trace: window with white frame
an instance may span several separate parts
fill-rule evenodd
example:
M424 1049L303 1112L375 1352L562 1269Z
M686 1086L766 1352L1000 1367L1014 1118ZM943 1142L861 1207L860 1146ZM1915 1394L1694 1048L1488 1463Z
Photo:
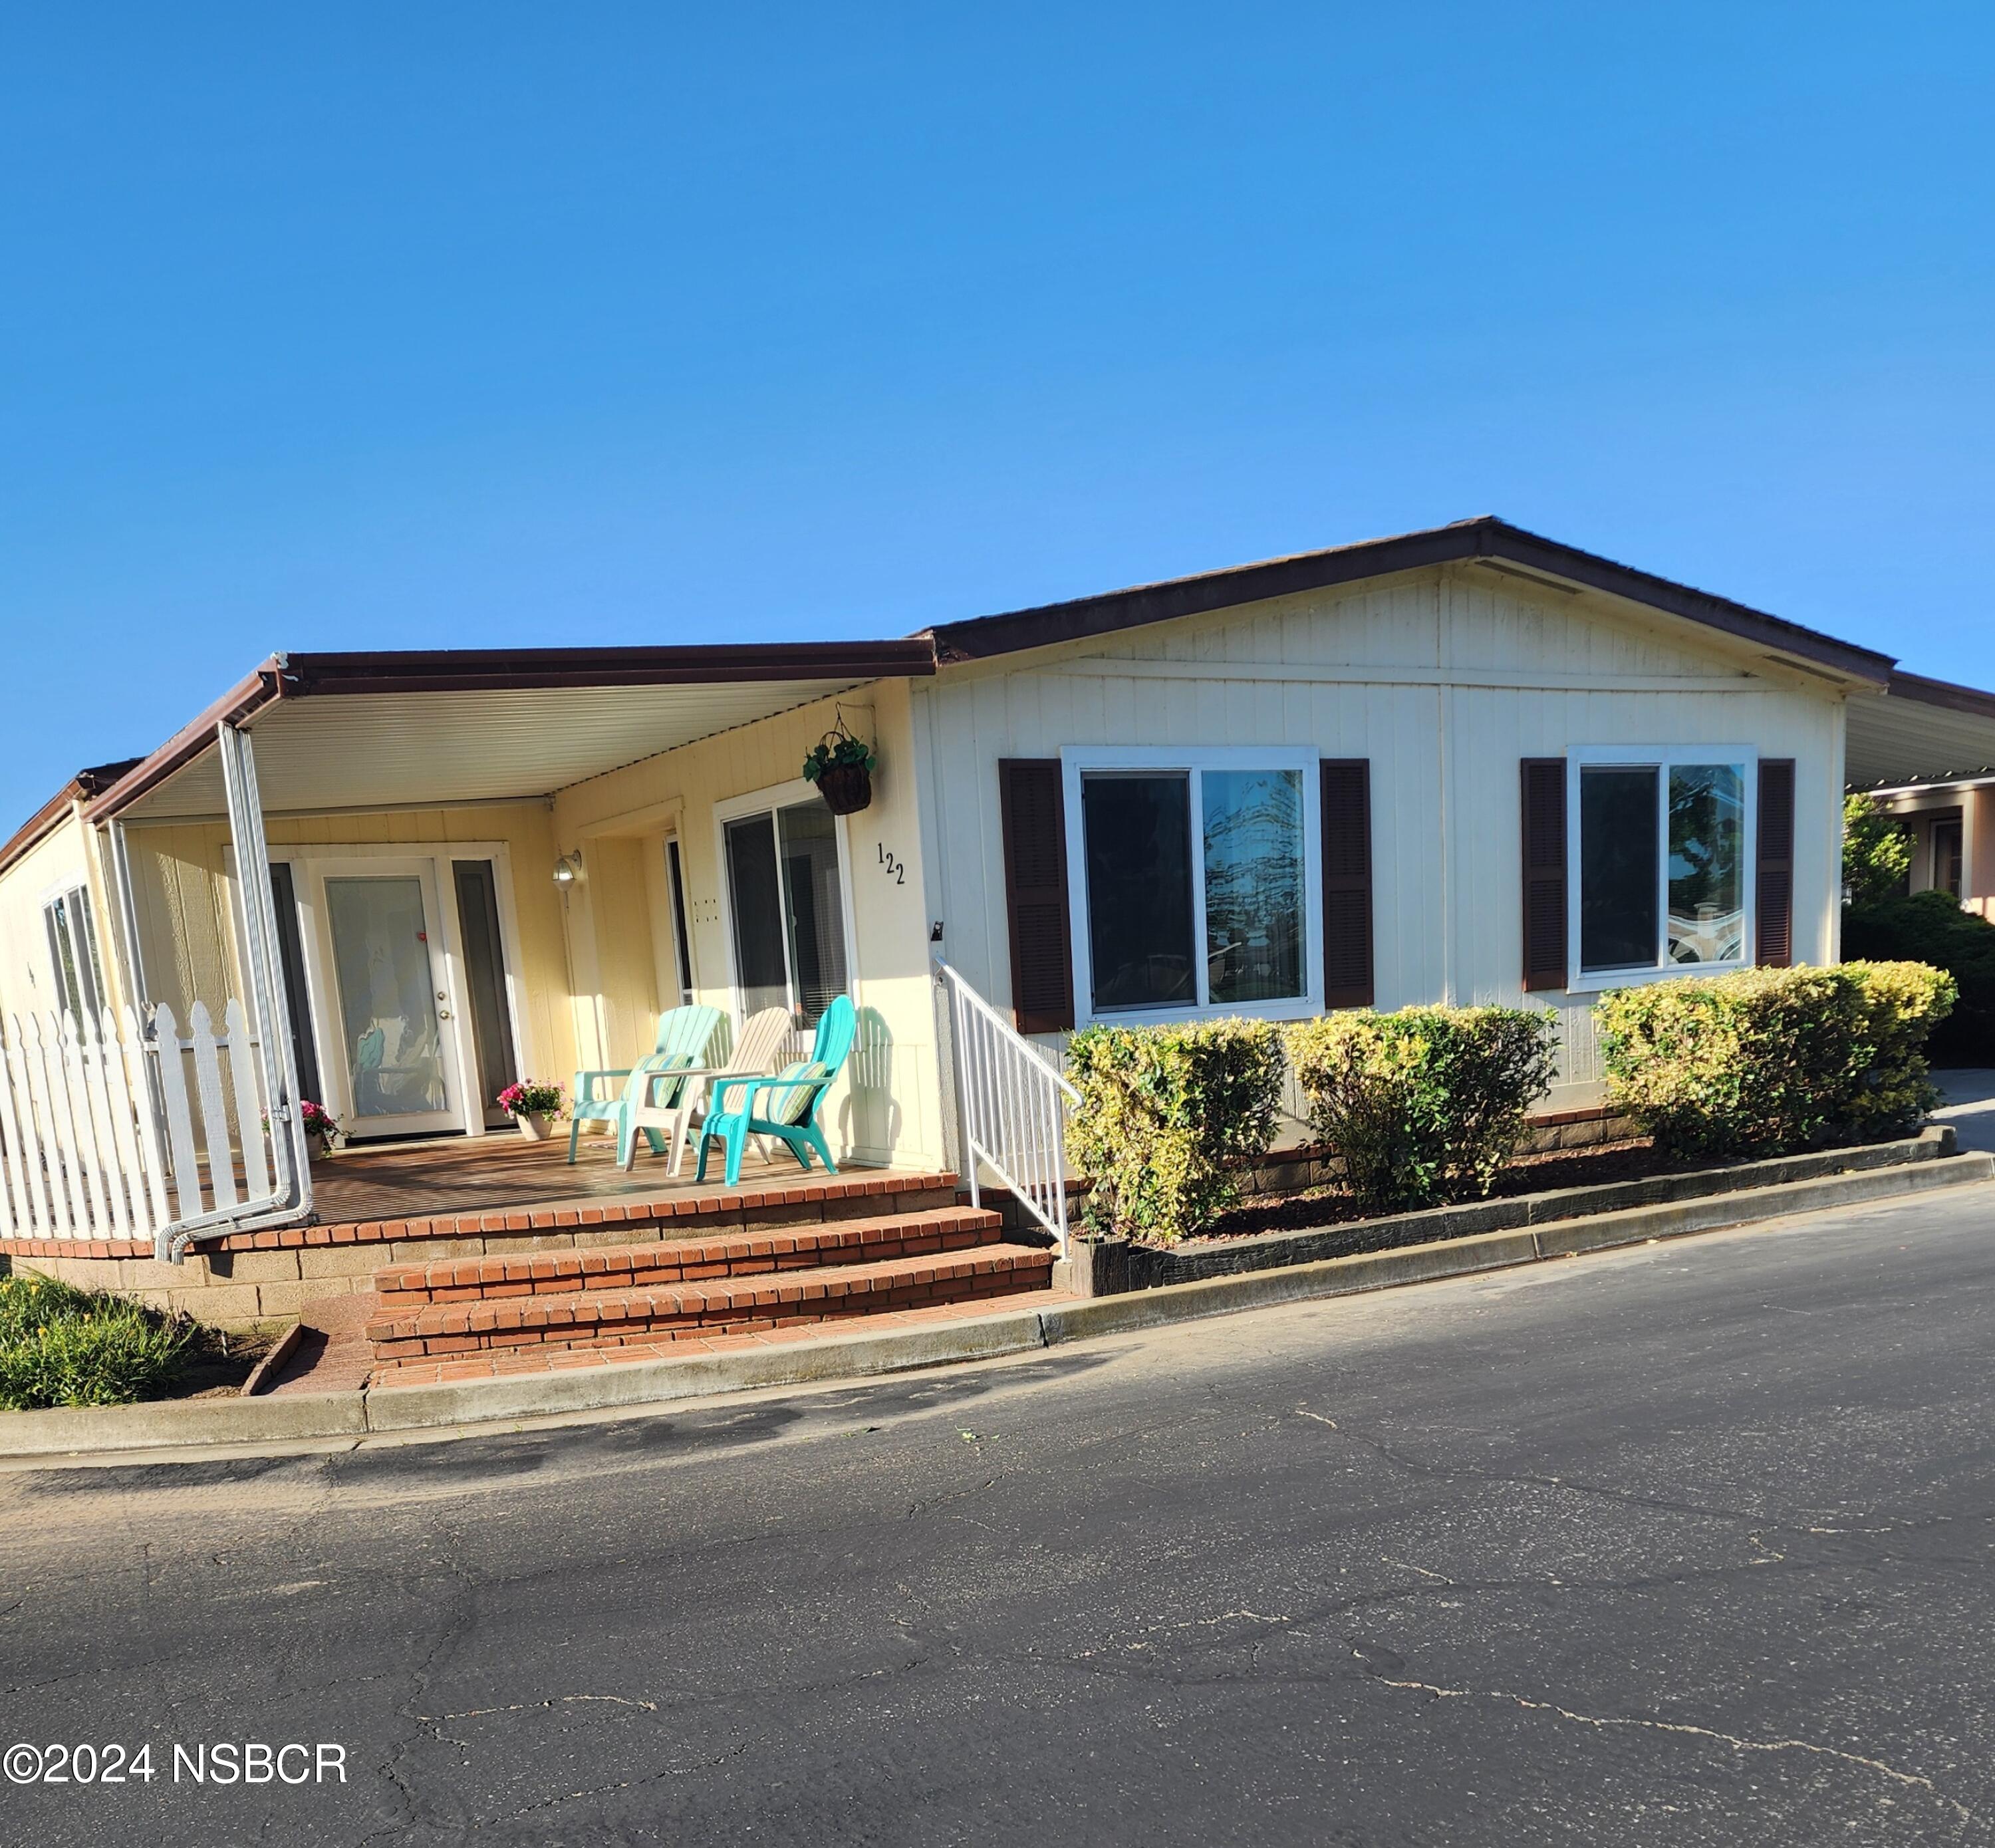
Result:
M106 999L88 888L80 884L57 895L44 904L43 912L54 981L53 994L56 1008L85 1022L97 1022Z
M1288 754L1217 751L1174 757L1149 752L1070 752L1066 758L1077 996L1090 1018L1145 1018L1211 1009L1276 1014L1313 1012L1321 992L1313 945L1320 939L1314 758Z
M1748 749L1708 747L1582 751L1571 759L1572 798L1569 803L1571 926L1582 985L1604 985L1695 968L1741 967L1751 960L1752 819L1757 758Z

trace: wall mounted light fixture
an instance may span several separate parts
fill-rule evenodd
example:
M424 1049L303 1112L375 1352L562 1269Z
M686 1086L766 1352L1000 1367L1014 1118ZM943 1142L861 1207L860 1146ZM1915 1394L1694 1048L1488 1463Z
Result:
M552 877L558 886L566 888L580 881L582 877L582 854L579 847L569 854L562 855L557 860Z

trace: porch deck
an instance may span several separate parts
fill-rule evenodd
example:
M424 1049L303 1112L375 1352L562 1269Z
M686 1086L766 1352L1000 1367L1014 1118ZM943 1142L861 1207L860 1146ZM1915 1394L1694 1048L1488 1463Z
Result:
M691 1153L676 1180L666 1172L665 1158L640 1148L633 1170L620 1170L609 1138L586 1135L571 1168L567 1135L550 1142L524 1142L516 1135L486 1136L347 1149L311 1166L311 1192L321 1231L387 1221L474 1221L468 1225L431 1225L431 1231L527 1229L482 1224L493 1215L538 1220L565 1208L620 1219L685 1218L738 1205L775 1204L792 1190L834 1180L863 1184L910 1176L915 1170L846 1166L833 1176L813 1166L807 1176L787 1152L767 1163L748 1152L737 1187L723 1187L716 1159L705 1181L695 1181Z

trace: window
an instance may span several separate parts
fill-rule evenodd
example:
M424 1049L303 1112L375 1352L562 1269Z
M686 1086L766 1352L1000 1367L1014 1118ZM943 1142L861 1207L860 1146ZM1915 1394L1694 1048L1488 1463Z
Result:
M1299 1014L1313 1011L1320 991L1310 945L1320 931L1315 868L1315 759L1215 750L1186 759L1139 752L1068 753L1070 865L1076 872L1076 955L1089 1015L1097 1018L1240 1010Z
M1963 829L1962 819L1957 815L1935 820L1931 827L1929 847L1931 888L1945 891L1957 899L1961 896L1963 871Z
M57 1009L96 1024L105 1005L105 993L88 888L80 885L60 894L43 906L43 916L54 981L53 994Z
M841 867L835 819L816 794L794 803L754 809L723 822L723 851L732 920L736 978L743 1018L772 1005L788 1007L805 1026L815 1025L833 998L846 991L847 966Z
M1640 753L1647 761L1629 761L1622 751L1576 754L1577 800L1571 804L1578 875L1571 899L1581 984L1591 976L1624 981L1694 967L1743 966L1749 959L1749 795L1757 764L1749 751L1705 747Z

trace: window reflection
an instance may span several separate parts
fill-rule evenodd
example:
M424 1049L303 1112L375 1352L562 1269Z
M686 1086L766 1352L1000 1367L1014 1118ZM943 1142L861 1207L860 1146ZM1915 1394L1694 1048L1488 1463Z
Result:
M1734 962L1743 960L1744 939L1743 870L1743 773L1740 766L1683 764L1671 768L1668 785L1668 959L1678 965Z
M1303 994L1303 863L1301 779L1297 771L1207 771L1201 776L1204 816L1207 966L1210 998L1214 1003L1238 1003L1299 997Z

